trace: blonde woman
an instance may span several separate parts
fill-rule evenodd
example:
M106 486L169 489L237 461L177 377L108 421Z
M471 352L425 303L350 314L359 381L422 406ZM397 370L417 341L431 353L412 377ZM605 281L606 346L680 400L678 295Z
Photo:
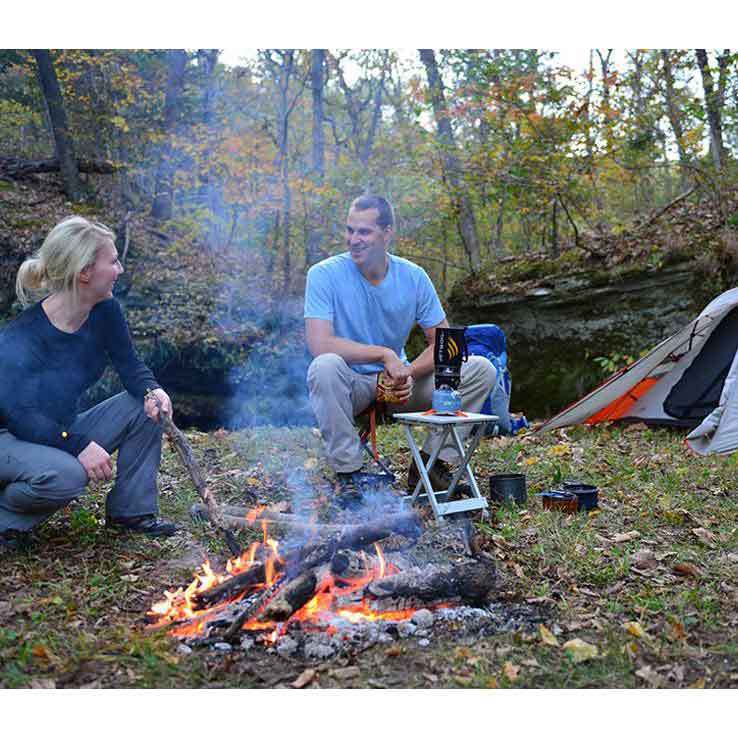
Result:
M153 536L173 535L176 526L158 518L158 490L156 480L160 459L162 429L157 402L144 395L151 389L165 413L172 413L171 400L135 353L122 309L111 293L117 279L123 271L110 229L77 216L64 219L51 230L35 257L25 261L19 269L16 284L17 296L26 309L0 332L0 551L19 548L27 543L28 531L85 492L87 483L113 479L113 451L118 451L114 485L106 500L106 523L110 527ZM108 362L112 362L126 390L79 415L76 406L81 395L100 378Z

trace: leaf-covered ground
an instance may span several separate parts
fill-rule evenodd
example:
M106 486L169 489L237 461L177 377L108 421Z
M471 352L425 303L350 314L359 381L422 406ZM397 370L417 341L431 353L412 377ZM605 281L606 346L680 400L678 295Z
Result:
M197 495L172 450L165 450L160 480L162 512L181 523L183 530L170 540L152 541L111 533L104 528L104 487L94 491L40 528L30 552L3 556L3 587L0 596L0 687L280 687L731 687L738 683L737 627L738 519L735 457L700 458L687 452L679 432L638 427L577 428L552 434L483 441L476 461L480 479L494 472L523 470L530 481L527 509L496 509L488 521L476 523L480 543L498 558L501 600L538 605L545 621L518 632L460 641L449 637L433 637L430 648L420 648L412 639L377 645L360 654L320 664L288 659L263 651L220 653L202 649L185 654L165 632L147 630L144 613L165 589L187 584L206 554L216 567L224 563L224 548L205 525L192 522L187 512ZM260 429L233 433L189 433L194 450L221 500L236 503L288 499L296 470L324 489L330 476L322 461L319 439L311 429ZM569 476L591 481L600 487L600 510L587 516L544 511L536 493ZM408 455L399 427L381 429L381 450L403 471Z

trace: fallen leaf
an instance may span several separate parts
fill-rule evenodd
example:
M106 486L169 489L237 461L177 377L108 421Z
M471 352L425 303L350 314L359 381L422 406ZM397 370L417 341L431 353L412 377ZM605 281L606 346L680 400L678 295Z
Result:
M496 676L493 676L488 679L486 683L486 687L492 689L497 689L498 687L498 681Z
M402 653L402 649L399 645L395 644L395 645L389 647L385 652L386 655L390 657L397 657Z
M52 655L45 645L41 644L37 644L32 648L32 653L35 658L47 661L51 660Z
M539 632L541 640L544 644L559 647L559 642L553 634L547 627L540 623L539 628Z
M634 530L624 533L615 534L612 540L616 543L623 543L631 541L636 539L640 537L640 532L636 530Z
M700 527L692 529L692 533L704 544L710 546L714 545L715 541L715 537L709 530Z
M129 575L121 575L120 579L127 582L135 582L139 580L139 576L131 574L127 574Z
M686 639L686 631L685 627L681 621L677 620L669 623L669 629L667 632L667 638L672 641L681 640Z
M663 686L664 680L649 664L634 672L636 675L648 683L653 687L659 687Z
M632 635L636 637L641 638L645 635L645 631L639 623L635 621L630 621L623 623L623 628Z
M645 549L640 549L631 557L631 561L634 567L643 570L648 570L658 567L658 562L652 550L644 548Z
M529 658L531 659L526 659L522 661L521 662L522 665L527 666L532 668L536 668L540 667L540 665L538 661L534 658Z
M686 576L695 578L699 578L701 574L700 569L696 565L685 562L675 564L672 569L673 572L681 576Z
M520 668L509 661L506 661L503 666L503 670L505 675L511 682L515 682L517 680Z
M294 688L299 689L303 688L312 682L315 678L317 673L315 669L308 668L303 671L290 685Z
M700 678L691 684L690 684L688 688L693 689L704 689L705 685L705 679L704 677L700 677Z
M598 657L598 650L596 646L578 638L575 638L564 643L563 648L572 658L575 663L579 663L594 658Z

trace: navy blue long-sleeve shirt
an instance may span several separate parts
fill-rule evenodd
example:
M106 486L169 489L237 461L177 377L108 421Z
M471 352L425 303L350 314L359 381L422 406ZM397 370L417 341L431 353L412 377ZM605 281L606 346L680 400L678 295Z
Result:
M76 456L94 439L70 430L78 413L78 402L82 394L101 377L108 362L112 363L127 391L143 400L146 390L160 387L152 373L136 354L121 306L116 299L111 298L95 305L82 327L74 333L66 333L56 328L49 320L40 302L27 309L0 331L0 425L21 440L58 448Z

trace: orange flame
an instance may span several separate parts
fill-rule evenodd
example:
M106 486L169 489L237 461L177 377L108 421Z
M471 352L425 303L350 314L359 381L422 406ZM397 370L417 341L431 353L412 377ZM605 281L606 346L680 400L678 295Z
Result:
M324 576L311 600L292 616L287 623L278 624L270 621L260 621L258 613L243 625L244 631L270 631L264 638L265 643L273 644L292 620L327 628L329 632L336 632L335 618L341 618L351 623L370 622L379 620L402 621L412 617L415 608L378 612L364 596L359 603L335 607L337 598L343 601L362 590L373 580L397 573L397 566L387 561L381 547L375 542L376 557L370 557L361 551L364 572L360 576L348 578L336 577L330 574ZM284 564L277 541L268 537L267 521L262 521L262 542L253 543L245 553L226 562L226 574L215 573L206 558L190 585L185 589L180 588L173 592L165 591L163 600L152 605L149 614L157 617L156 626L177 624L171 633L178 637L191 637L204 635L207 623L230 604L244 597L244 591L228 601L218 603L207 609L196 610L194 603L197 595L262 561L264 565L264 582L256 586L262 588L270 588L282 575L276 564ZM250 511L246 519L256 520L263 507ZM447 602L435 607L448 607Z

